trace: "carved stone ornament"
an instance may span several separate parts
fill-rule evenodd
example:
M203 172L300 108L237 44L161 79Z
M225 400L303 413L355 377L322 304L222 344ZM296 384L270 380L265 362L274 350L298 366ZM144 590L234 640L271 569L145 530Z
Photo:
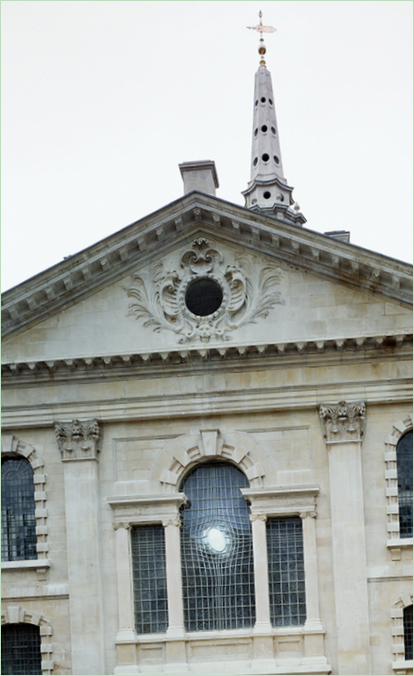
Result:
M96 419L84 421L75 420L68 423L55 423L55 429L56 437L63 461L84 459L83 460L97 459L100 449L101 435L99 423Z
M267 515L263 513L254 513L249 515L249 518L252 523L258 520L261 521L266 522L267 520Z
M321 405L319 409L319 414L324 424L325 430L324 437L328 443L355 441L361 441L363 437L366 407L363 402L349 403L343 401L336 404Z
M128 315L143 320L144 326L152 326L156 332L167 330L178 334L180 343L195 341L207 342L211 339L230 339L229 333L247 324L256 322L258 318L265 318L276 304L284 304L277 289L281 278L281 270L269 265L264 267L254 255L243 254L236 257L233 264L226 264L221 253L216 249L210 246L206 239L200 238L193 241L192 248L184 253L180 261L180 270L167 270L162 262L156 264L147 275L132 275L130 287L126 291L130 300ZM188 306L188 289L201 280L209 280L210 286L216 288L219 299L217 308L204 316L200 316L191 311Z

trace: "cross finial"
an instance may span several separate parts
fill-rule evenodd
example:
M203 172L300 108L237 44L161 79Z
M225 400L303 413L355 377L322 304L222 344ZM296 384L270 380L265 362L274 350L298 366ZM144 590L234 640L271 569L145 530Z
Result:
M260 21L259 25L246 27L249 29L258 31L260 34L259 54L263 57L266 52L266 48L264 44L263 33L271 33L276 32L276 28L272 26L264 26L262 23L262 13L260 10L258 14ZM260 66L265 66L264 58L262 58L260 62Z

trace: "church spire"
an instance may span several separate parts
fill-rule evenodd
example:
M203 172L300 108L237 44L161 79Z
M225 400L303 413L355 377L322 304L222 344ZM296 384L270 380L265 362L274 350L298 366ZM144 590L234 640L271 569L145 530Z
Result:
M266 48L263 38L263 33L274 33L276 28L262 25L262 12L259 12L260 23L256 26L247 27L260 32L260 38L258 51L260 56L259 68L255 77L251 170L251 178L247 189L242 193L245 197L245 206L250 209L272 214L288 219L301 226L306 220L295 203L292 196L293 188L288 185L284 176L275 109L271 75L266 66L265 60Z

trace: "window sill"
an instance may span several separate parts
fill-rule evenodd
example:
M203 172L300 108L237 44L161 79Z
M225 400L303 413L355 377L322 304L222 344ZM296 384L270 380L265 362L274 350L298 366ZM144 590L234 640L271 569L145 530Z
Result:
M9 570L32 569L39 569L50 568L50 561L47 559L35 559L31 560L5 561L1 561L1 570Z
M396 548L405 549L412 548L413 546L413 539L412 537L410 538L399 538L387 540L387 547L390 548Z
M400 660L392 662L392 669L394 673L407 674L412 673L413 669L413 660Z

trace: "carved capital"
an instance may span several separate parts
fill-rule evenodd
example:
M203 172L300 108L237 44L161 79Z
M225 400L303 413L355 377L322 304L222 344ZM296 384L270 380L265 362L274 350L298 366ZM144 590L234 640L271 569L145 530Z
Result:
M317 515L315 510L309 510L311 511L306 511L300 512L300 518L303 519L308 518L306 517L316 518Z
M263 513L255 513L249 515L250 520L252 523L258 520L265 522L267 521L267 515Z
M102 438L99 422L95 419L84 421L75 420L68 423L55 423L55 432L61 456L62 461L77 460L97 460Z
M173 526L180 528L181 528L182 524L180 517L177 516L166 520L165 520L162 522L164 527Z
M114 525L113 526L114 530L119 530L117 529L122 528L126 530L130 530L132 527L133 526L129 523L128 523L120 522L122 523L116 522L112 524Z
M348 403L344 401L335 404L324 404L319 407L319 414L324 426L326 443L355 442L361 441L364 433L364 428L366 407L364 402Z

